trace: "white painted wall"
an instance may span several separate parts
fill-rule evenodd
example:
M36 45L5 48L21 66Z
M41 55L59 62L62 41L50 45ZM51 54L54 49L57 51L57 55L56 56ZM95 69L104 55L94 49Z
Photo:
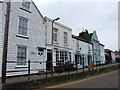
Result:
M43 19L41 15L36 8L32 2L31 5L31 13L25 11L20 9L21 5L21 2L13 2L11 3L10 24L9 31L8 48L8 56L7 60L10 61L14 61L16 62L17 60L17 45L23 45L27 47L27 62L28 60L35 61L39 61L41 62L46 61L46 50L44 50L44 54L42 55L44 55L43 60L40 60L40 56L39 58L37 47L40 47L45 48L45 24L43 24L44 19ZM29 19L29 23L28 38L30 39L21 38L16 36L18 33L18 23L19 25L18 17L20 16L24 17L28 19ZM9 63L7 65L7 71L26 70L28 69L26 68L15 68L17 67L17 63ZM33 64L31 64L31 69L35 70L38 69L38 66L41 70L41 68L44 69L46 68L46 65L42 63L43 64L35 63ZM8 73L7 72L7 76L16 75L27 74L27 70L26 72ZM31 71L31 73L36 73L39 71ZM31 54L33 52L36 54ZM27 63L26 66L27 68Z
M52 19L48 18L49 17L44 17L46 25L46 48L48 49L52 49L53 47L53 55L52 53L53 57L53 63L54 61L53 66L56 66L56 62L55 64L56 60L56 52L55 48L56 48L60 51L65 51L72 52L72 29L60 23L58 22L60 21L56 21L53 23L53 27L57 28L58 30L58 42L53 42L53 45L55 46L50 45L52 44ZM68 41L66 46L64 43L64 32L67 32L67 39ZM60 61L60 58L59 59Z
M2 13L0 15L0 73L1 75L2 62L2 48L3 50L2 44L3 46L2 37ZM2 12L2 5L0 2L0 12Z
M78 40L79 42L79 48L81 48L81 50L78 50L76 46L77 39L74 39L73 37L73 49L72 60L75 61L75 55L77 52L78 51L81 53L79 54L84 54L84 58L86 58L85 60L86 60L85 66L86 65L87 66L88 65L87 60L87 57L89 48L87 47L90 47L90 50L92 50L92 44L91 44ZM93 55L92 51L91 51L91 55Z
M90 46L90 50L92 50L92 45L90 44L79 40L79 48L81 48L80 53L87 54L88 54L88 49L89 51L88 47ZM73 52L77 52L75 51L78 50L76 46L76 40L78 40L73 38ZM92 52L91 53L92 55Z
M72 36L71 38L72 33L72 29L60 23L58 23L59 21L55 22L54 21L53 27L57 28L58 30L58 43L52 43L55 45L60 47L64 47L67 48L72 49ZM52 39L52 19L51 19L47 17L45 17L46 22L47 26L47 44L51 44L51 39L52 41L51 37ZM64 32L67 32L68 36L68 44L66 45L64 45Z

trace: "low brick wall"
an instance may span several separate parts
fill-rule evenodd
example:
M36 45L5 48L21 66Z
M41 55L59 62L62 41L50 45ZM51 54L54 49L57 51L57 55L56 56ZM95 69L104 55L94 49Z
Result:
M120 65L114 65L116 66L111 66L107 68L103 68L96 70L98 71L94 70L89 72L87 71L88 72L84 72L73 74L61 76L59 76L47 78L42 79L38 80L26 81L26 82L11 84L7 84L2 86L2 90L10 90L8 89L16 90L14 89L21 90L32 90L46 86L58 84L66 82L69 82L74 80L83 79L84 78L93 76L104 73L109 72L111 71L120 69Z

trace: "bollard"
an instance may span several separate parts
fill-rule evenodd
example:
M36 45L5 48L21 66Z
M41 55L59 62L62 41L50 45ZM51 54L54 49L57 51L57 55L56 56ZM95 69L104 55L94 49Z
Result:
M30 82L30 60L28 60L28 79Z

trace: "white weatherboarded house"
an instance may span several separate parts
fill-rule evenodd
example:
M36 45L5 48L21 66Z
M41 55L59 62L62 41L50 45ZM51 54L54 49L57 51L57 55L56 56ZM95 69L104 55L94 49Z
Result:
M10 18L9 27L8 44L8 48L7 53L8 51L7 60L7 76L20 75L27 74L27 71L24 71L28 69L28 60L31 60L31 69L32 69L31 73L36 73L39 71L44 71L46 68L46 64L44 63L42 63L46 61L46 57L45 40L45 26L43 17L40 12L37 8L35 4L31 0L27 0L27 2L25 2L22 0L20 1L22 2L12 2L11 0L11 5ZM5 39L3 38L5 27L5 19L6 5L5 3L1 3L0 6L0 13L2 10L2 14L0 14L0 73L1 75L2 64L3 40ZM38 61L36 62L32 63L34 62L32 61Z

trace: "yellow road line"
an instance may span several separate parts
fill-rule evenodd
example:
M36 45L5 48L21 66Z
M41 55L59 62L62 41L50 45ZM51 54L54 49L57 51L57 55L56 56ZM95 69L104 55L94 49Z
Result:
M114 71L103 74L96 76L95 76L88 78L77 81L64 84L58 85L47 87L45 88L56 88L69 85L82 82L88 80L92 79L103 76L113 73L119 71L117 70L115 71Z

